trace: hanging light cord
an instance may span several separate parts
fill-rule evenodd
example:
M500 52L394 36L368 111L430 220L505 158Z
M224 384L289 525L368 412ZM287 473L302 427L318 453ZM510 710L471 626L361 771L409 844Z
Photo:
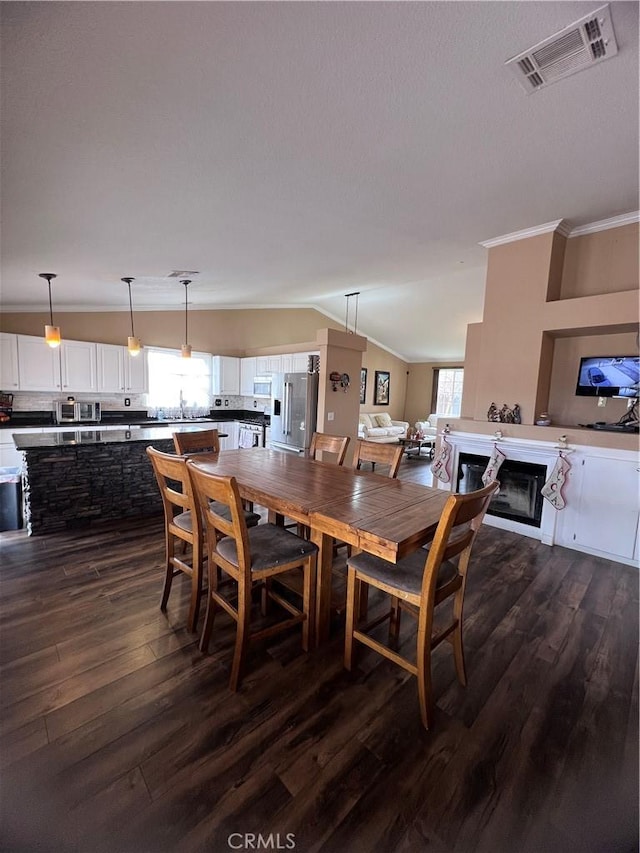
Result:
M128 289L130 309L131 335L131 336L135 338L134 326L134 322L132 305L131 288L131 282L135 279L131 278L123 278L122 281L128 284Z
M185 288L185 344L188 344L188 314L187 301L188 285L192 282L189 280L182 280L181 284L184 284Z
M52 309L51 286L51 280L49 277L48 282L48 293L49 297L50 315L50 325L52 326L54 325L53 318Z
M345 331L349 332L348 324L349 312L349 305L350 297L355 296L355 319L353 331L354 334L357 334L358 305L358 299L360 292L353 292L345 295L346 301L346 308Z

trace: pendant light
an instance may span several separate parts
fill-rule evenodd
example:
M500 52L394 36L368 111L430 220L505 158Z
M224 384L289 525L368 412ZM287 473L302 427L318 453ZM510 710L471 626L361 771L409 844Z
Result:
M191 280L185 279L180 281L185 287L185 335L184 342L181 348L181 354L183 358L191 358L192 352L192 347L188 342L188 311L187 300L188 286L191 282Z
M131 330L131 334L128 338L128 351L131 356L137 356L140 352L142 345L139 338L135 336L133 315L131 293L131 282L135 280L133 277L125 277L120 280L128 285L130 314Z
M51 291L51 280L57 277L57 274L47 273L40 273L39 277L46 279L48 283L48 288L50 315L50 324L45 325L45 341L49 347L54 348L60 346L61 340L60 328L53 323Z

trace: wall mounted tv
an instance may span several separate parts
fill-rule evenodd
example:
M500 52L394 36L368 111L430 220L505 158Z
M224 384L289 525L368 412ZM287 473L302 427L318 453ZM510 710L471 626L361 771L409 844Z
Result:
M598 357L585 357L581 358L576 391L577 396L638 398L640 377L640 356L600 356Z

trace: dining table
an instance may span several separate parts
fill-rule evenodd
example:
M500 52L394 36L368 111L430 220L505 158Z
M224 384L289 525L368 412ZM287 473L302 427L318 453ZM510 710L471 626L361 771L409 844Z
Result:
M314 460L300 454L257 447L200 454L195 464L206 472L236 477L241 497L268 508L270 521L280 523L285 516L307 526L312 540L318 547L316 611L316 643L320 644L328 639L330 626L333 549L336 538L350 545L353 549L368 552L394 563L431 540L449 494L444 490L328 462Z

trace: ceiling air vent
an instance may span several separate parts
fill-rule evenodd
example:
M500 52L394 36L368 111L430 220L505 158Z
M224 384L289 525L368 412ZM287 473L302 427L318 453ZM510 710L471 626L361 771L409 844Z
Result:
M611 19L609 5L605 5L529 49L508 60L505 64L511 69L526 92L530 94L576 72L583 70L617 54L617 45Z

